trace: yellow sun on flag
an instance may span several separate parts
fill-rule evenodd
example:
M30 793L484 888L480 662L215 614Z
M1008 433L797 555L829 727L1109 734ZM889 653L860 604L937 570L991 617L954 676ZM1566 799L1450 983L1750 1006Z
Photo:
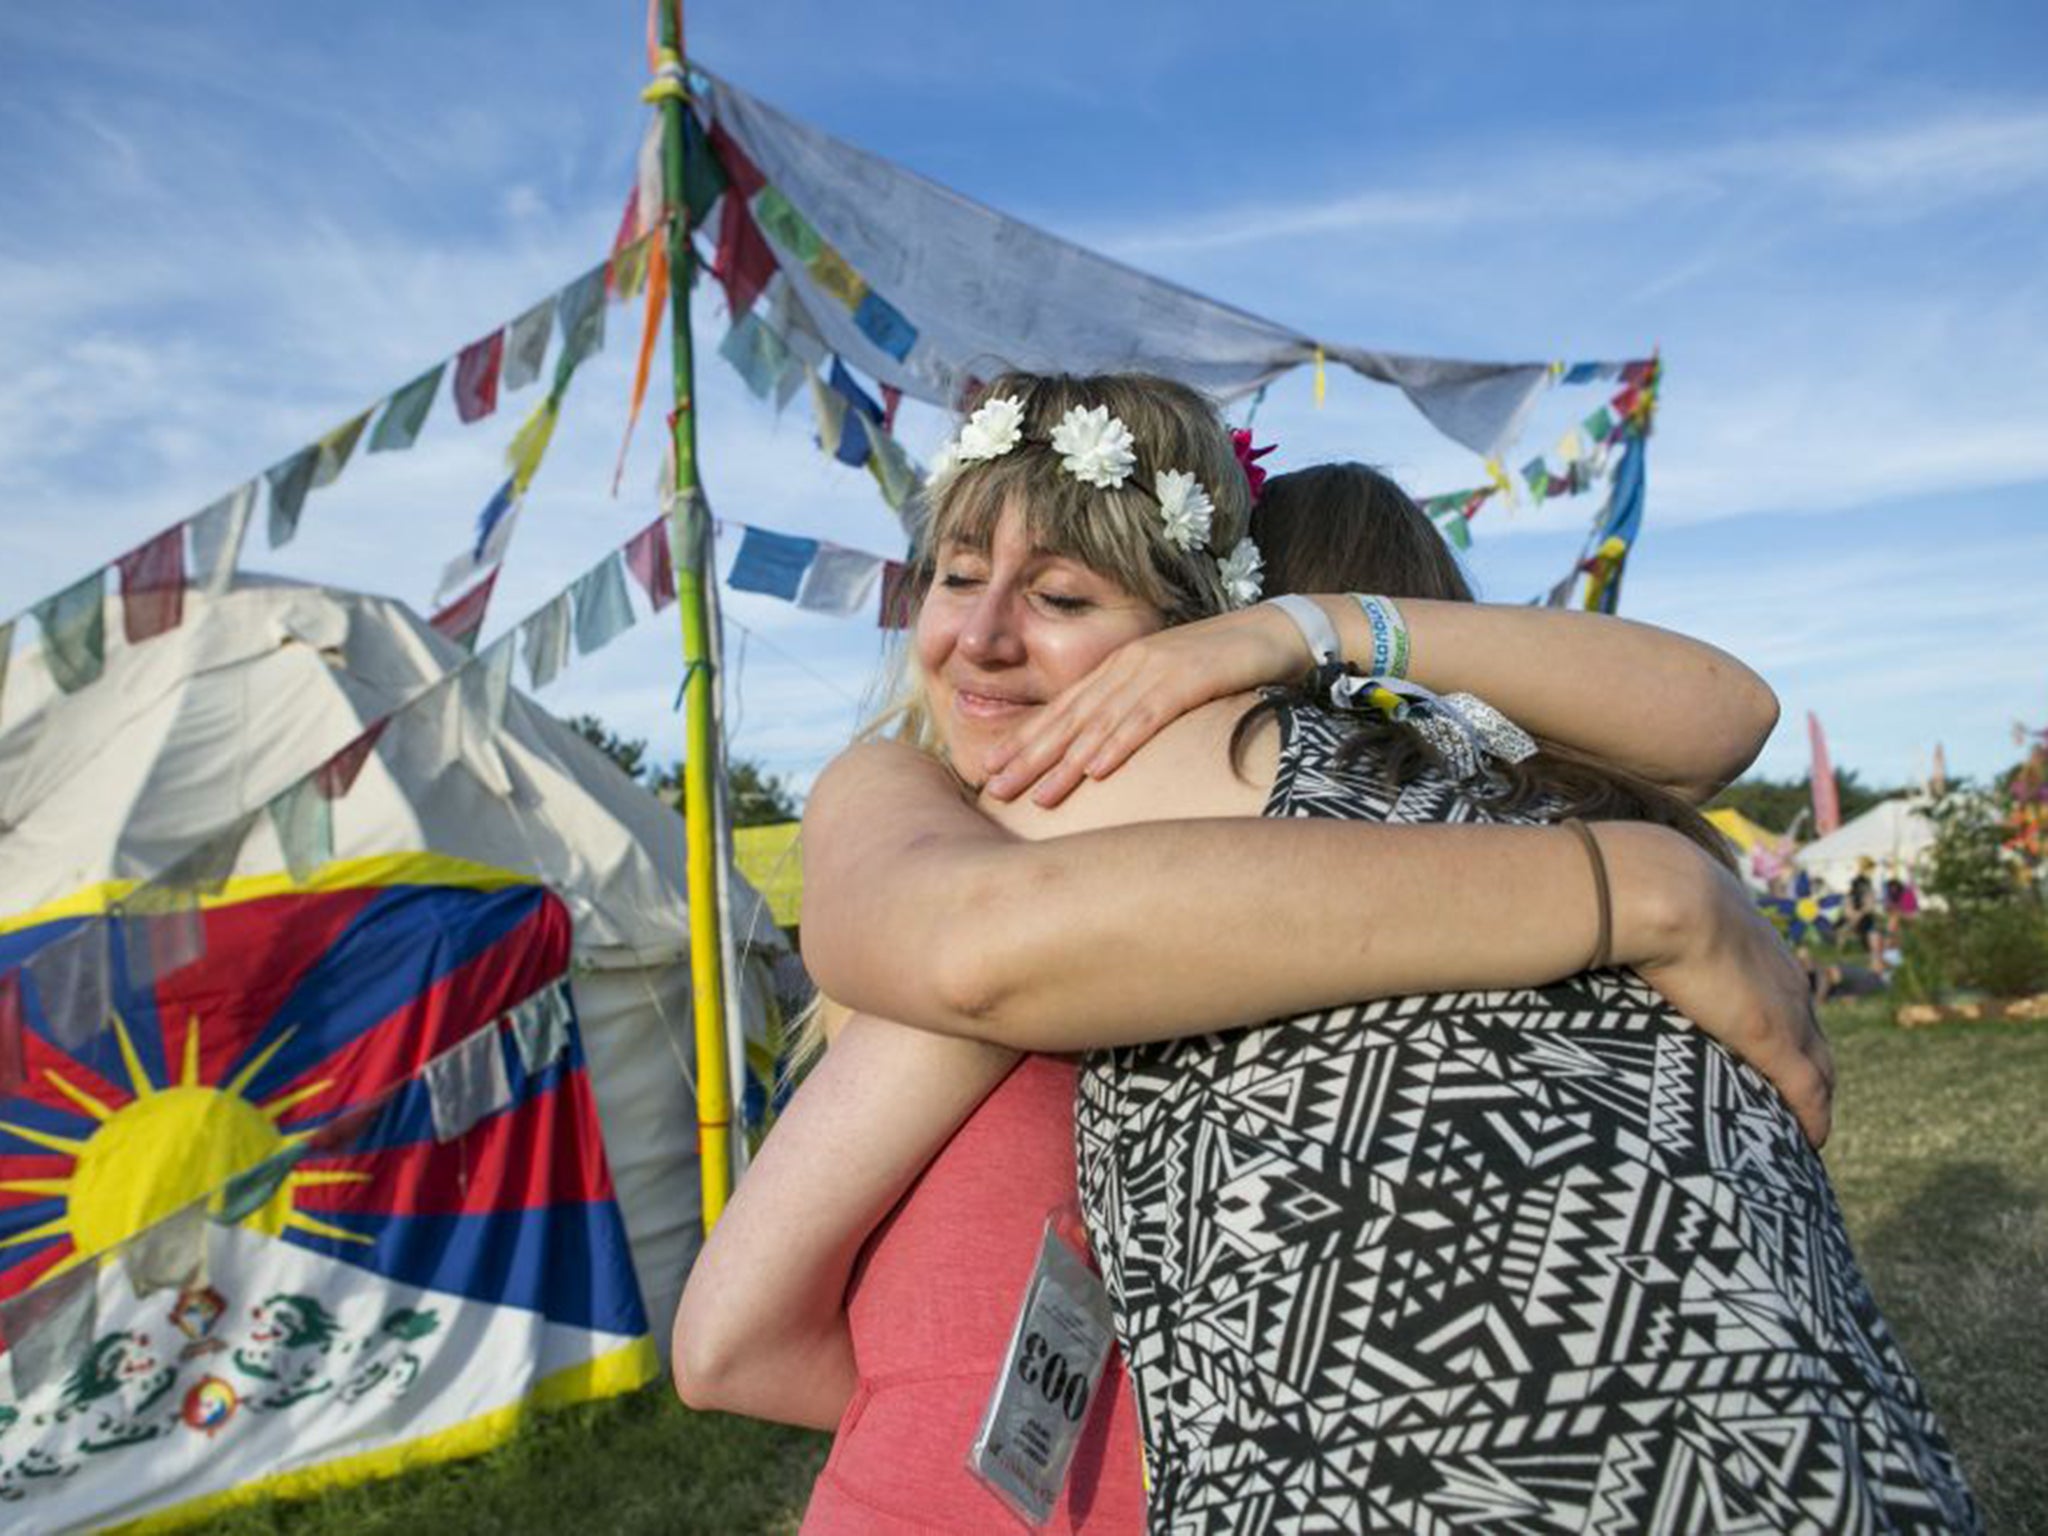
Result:
M118 1013L111 1022L134 1097L119 1107L110 1106L51 1068L43 1074L58 1093L98 1124L84 1140L0 1121L0 1130L73 1160L69 1173L55 1177L0 1180L0 1191L65 1198L64 1215L0 1240L0 1250L53 1237L68 1237L72 1252L47 1272L46 1279L107 1251L205 1195L211 1212L221 1212L223 1187L232 1179L308 1138L278 1130L277 1122L288 1110L330 1088L331 1080L317 1081L258 1104L244 1096L244 1090L296 1032L290 1027L224 1084L210 1085L200 1081L200 1020L190 1017L184 1039L182 1068L173 1084L152 1082ZM307 1188L368 1181L366 1172L293 1168L268 1198L239 1222L274 1237L289 1229L369 1245L371 1239L297 1210L298 1193Z

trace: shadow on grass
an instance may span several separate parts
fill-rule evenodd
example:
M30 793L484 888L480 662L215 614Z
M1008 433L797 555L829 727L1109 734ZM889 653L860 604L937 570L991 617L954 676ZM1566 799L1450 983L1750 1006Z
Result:
M1927 1170L1908 1196L1864 1230L1857 1246L1875 1291L1952 1438L1995 1532L2048 1532L2048 1470L2041 1455L2039 1405L2048 1395L2048 1327L2042 1323L2042 1277L2048 1274L2048 1201L1994 1162L1949 1161Z

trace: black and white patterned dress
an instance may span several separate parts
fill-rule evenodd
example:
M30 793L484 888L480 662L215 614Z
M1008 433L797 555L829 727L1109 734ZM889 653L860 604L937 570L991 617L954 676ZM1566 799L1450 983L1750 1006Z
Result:
M1859 1274L1826 1173L1776 1094L1627 973L1600 971L1536 991L1425 995L1313 1014L1236 1032L1095 1054L1083 1070L1076 1122L1083 1205L1108 1281L1140 1408L1155 1532L1974 1531L1982 1521L1948 1443ZM1348 769L1332 760L1343 728L1318 710L1289 707L1268 814L1418 823L1497 820L1434 770L1396 792L1370 758Z

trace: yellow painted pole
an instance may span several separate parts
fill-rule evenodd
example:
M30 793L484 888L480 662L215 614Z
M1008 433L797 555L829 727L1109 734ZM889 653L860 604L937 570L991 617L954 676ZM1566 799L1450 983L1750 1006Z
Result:
M671 298L675 496L669 515L669 535L676 573L684 659L685 756L683 766L691 968L703 1230L710 1233L730 1194L732 1106L725 1032L716 857L714 773L722 757L717 744L706 584L715 578L711 527L698 481L694 408L694 366L689 306L695 266L686 196L684 114L690 110L685 77L681 0L661 0L661 40L655 76L643 96L660 107L664 123L664 171Z

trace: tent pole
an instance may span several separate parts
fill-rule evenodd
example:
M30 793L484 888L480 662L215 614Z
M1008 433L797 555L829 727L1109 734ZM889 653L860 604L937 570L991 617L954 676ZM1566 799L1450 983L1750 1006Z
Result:
M685 756L683 765L692 992L703 1229L707 1235L721 1215L730 1191L732 1110L726 1044L714 824L716 801L713 776L722 757L717 743L706 585L715 578L712 529L698 479L694 406L694 366L689 304L695 273L690 211L686 205L684 114L690 109L683 69L682 0L660 0L661 43L655 80L646 95L660 104L664 122L664 172L671 293L674 493L667 524L676 573L684 661Z

